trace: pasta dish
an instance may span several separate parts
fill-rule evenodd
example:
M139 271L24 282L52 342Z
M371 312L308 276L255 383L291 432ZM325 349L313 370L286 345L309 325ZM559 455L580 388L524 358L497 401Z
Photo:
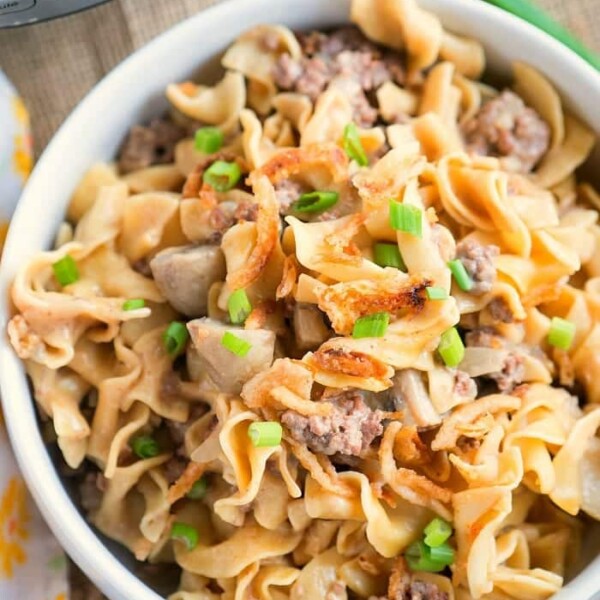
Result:
M61 449L65 474L77 484L79 505L95 528L156 569L168 564L180 574L169 600L390 600L547 599L559 590L577 558L587 518L600 519L600 322L600 194L575 174L595 145L594 133L567 110L547 77L523 62L515 63L509 85L493 87L484 79L485 57L481 43L451 33L412 0L352 0L351 26L328 31L295 32L282 25L259 25L242 34L222 55L223 77L214 86L181 81L167 86L168 115L131 128L114 163L92 165L75 191L53 249L28 259L14 281L8 336L27 370L47 441Z

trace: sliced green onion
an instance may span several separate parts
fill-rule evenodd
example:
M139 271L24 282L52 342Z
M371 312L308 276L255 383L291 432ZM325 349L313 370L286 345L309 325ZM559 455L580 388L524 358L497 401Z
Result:
M163 339L164 345L168 353L172 356L178 355L185 347L189 337L189 334L184 323L177 321L172 321L163 335Z
M443 571L448 565L448 563L434 560L430 554L430 550L423 541L417 541L410 545L405 552L405 557L409 566L412 571L437 572Z
M252 310L252 306L244 289L240 289L233 292L228 299L228 310L231 322L234 324L243 324L251 312Z
M557 317L552 317L551 326L548 335L548 343L557 348L564 350L569 350L573 342L576 330L575 324L567 320Z
M77 265L73 258L69 255L65 255L63 258L52 264L52 266L55 277L61 286L66 286L77 281L80 277Z
M402 204L392 199L389 206L390 220L391 227L395 230L404 232L419 238L422 238L422 209L411 205Z
M429 555L433 561L445 564L446 565L450 565L454 562L455 558L455 553L454 549L446 542L445 542L437 546L429 547Z
M457 284L461 290L467 292L472 289L474 284L464 265L460 259L454 259L448 263L448 267L449 267L452 273Z
M450 367L454 367L458 366L464 357L465 349L462 341L457 330L453 327L442 334L439 346L438 347L438 351L446 366Z
M237 184L241 177L241 169L236 162L215 161L203 174L203 181L211 186L218 192L224 192L230 190Z
M192 486L190 490L187 494L187 498L191 499L196 500L202 499L205 495L207 491L208 487L208 483L205 477L200 477Z
M361 166L368 166L368 158L361 141L357 127L354 123L350 123L344 128L343 139L343 143L344 149L349 158L356 161Z
M281 443L282 435L282 427L280 423L273 421L267 422L253 422L248 429L248 434L254 447L271 447L279 445Z
M148 435L140 435L133 438L130 442L130 446L133 451L138 457L144 459L156 457L160 452L160 448L158 443L155 439Z
M193 527L185 523L179 522L175 522L172 526L170 535L171 539L179 541L185 544L187 550L193 550L198 544L199 538L198 531Z
M573 51L600 71L600 56L588 48L578 39L565 28L556 21L547 13L532 2L525 0L486 0L486 1L499 7L530 23L555 38Z
M145 307L145 299L130 299L123 302L122 308L124 311L128 311L137 310Z
M438 517L432 520L424 529L425 536L424 539L425 544L431 548L438 547L448 540L452 533L452 527L450 523Z
M216 127L202 127L195 132L195 149L205 154L212 154L219 151L222 148L224 140L224 136L221 130Z
M397 244L385 243L377 243L374 247L374 255L375 263L381 266L385 266L394 267L406 272L407 268L404 262Z
M387 330L389 324L390 316L388 312L379 312L357 319L353 328L352 337L356 339L374 337L383 337Z
M426 287L426 295L429 300L445 300L449 298L448 294L444 288L440 287Z
M241 357L245 357L248 353L252 346L249 342L238 337L229 331L228 331L223 334L221 341L222 346L237 356Z
M314 213L321 212L335 205L338 201L339 197L339 193L334 191L316 191L308 193L302 194L297 201L292 204L293 211L308 213Z

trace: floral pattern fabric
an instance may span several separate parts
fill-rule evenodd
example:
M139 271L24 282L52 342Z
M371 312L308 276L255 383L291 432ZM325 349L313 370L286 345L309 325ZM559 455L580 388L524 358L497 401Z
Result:
M43 520L28 493L13 456L0 410L0 600L68 600L67 563L65 555ZM5 237L9 220L15 207L23 185L32 167L32 148L29 125L29 116L23 103L0 71L0 250Z

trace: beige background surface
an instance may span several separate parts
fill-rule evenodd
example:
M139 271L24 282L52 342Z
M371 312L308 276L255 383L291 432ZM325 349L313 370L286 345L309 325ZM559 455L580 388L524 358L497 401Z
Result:
M113 0L107 4L67 18L20 29L0 31L0 66L14 83L24 97L32 115L36 153L40 152L56 129L76 104L96 82L129 54L167 28L206 7L224 0ZM538 0L541 4L594 48L600 52L600 0Z

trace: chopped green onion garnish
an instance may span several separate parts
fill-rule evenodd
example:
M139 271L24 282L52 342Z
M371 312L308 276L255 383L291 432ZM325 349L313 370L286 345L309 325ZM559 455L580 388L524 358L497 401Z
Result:
M389 323L390 315L386 312L379 312L357 319L353 328L352 337L356 339L374 337L383 337L387 330Z
M429 300L444 300L448 299L448 294L444 288L440 287L426 287L426 295Z
M357 127L354 123L350 123L344 128L343 141L344 149L349 158L356 161L361 166L368 166L368 158L361 141Z
M450 563L434 560L430 554L431 549L427 547L423 541L417 541L410 545L405 552L405 557L409 566L412 571L437 572L443 571Z
M65 255L64 257L52 265L55 277L61 286L66 286L77 281L80 277L77 265L74 260L70 255Z
M239 181L242 173L239 165L235 162L216 161L204 172L203 181L211 186L218 192L224 192L233 188Z
M333 206L338 202L339 196L338 192L332 191L313 191L315 192L306 193L301 195L298 200L293 203L291 208L296 212L313 213L321 212Z
M452 273L457 284L461 290L467 292L472 289L474 284L464 265L460 259L454 259L448 263L448 267L449 267Z
M193 550L198 544L198 531L193 527L187 524L180 522L175 522L172 526L170 537L171 539L179 541L185 544L187 550Z
M381 266L385 266L394 267L406 272L407 268L404 262L397 244L383 243L377 243L374 247L374 253L375 263Z
M208 483L205 477L200 477L193 485L190 490L187 494L187 498L191 499L196 500L202 499L205 495L208 487Z
M576 330L575 324L567 320L557 317L552 317L551 326L548 335L548 343L557 348L564 350L569 350L573 342Z
M389 204L390 222L391 227L395 230L404 232L419 238L422 238L422 212L420 208L410 205L402 204L392 199Z
M177 355L184 349L189 337L189 334L184 323L177 321L172 321L163 335L163 342L168 353L173 356Z
M241 357L245 357L251 349L252 345L248 342L238 337L229 331L228 331L223 334L221 341L222 346L237 356Z
M455 551L446 541L438 546L429 547L429 555L433 561L449 565L453 563L455 558Z
M438 351L446 366L451 367L457 367L463 359L465 351L463 343L456 328L453 327L442 334L439 346L438 347Z
M235 324L243 324L252 310L252 306L244 289L240 289L233 292L228 299L228 310L231 322Z
M150 436L146 435L140 435L133 438L130 442L130 446L134 453L140 458L145 459L157 456L160 452L160 447L156 440Z
M123 302L122 309L125 311L130 311L139 309L145 307L145 299L130 299Z
M267 422L253 422L248 429L248 434L254 447L271 447L279 445L281 443L282 435L282 427L280 423L272 421Z
M575 52L597 69L600 70L600 56L588 48L578 39L565 28L556 21L547 13L532 2L525 0L485 0L503 9L532 24L548 34L552 36Z
M221 130L216 127L202 127L195 132L195 149L205 154L212 154L220 150L223 145L224 136Z
M452 534L452 527L450 523L438 517L432 520L424 529L425 536L424 541L426 545L432 548L440 546L449 539Z

